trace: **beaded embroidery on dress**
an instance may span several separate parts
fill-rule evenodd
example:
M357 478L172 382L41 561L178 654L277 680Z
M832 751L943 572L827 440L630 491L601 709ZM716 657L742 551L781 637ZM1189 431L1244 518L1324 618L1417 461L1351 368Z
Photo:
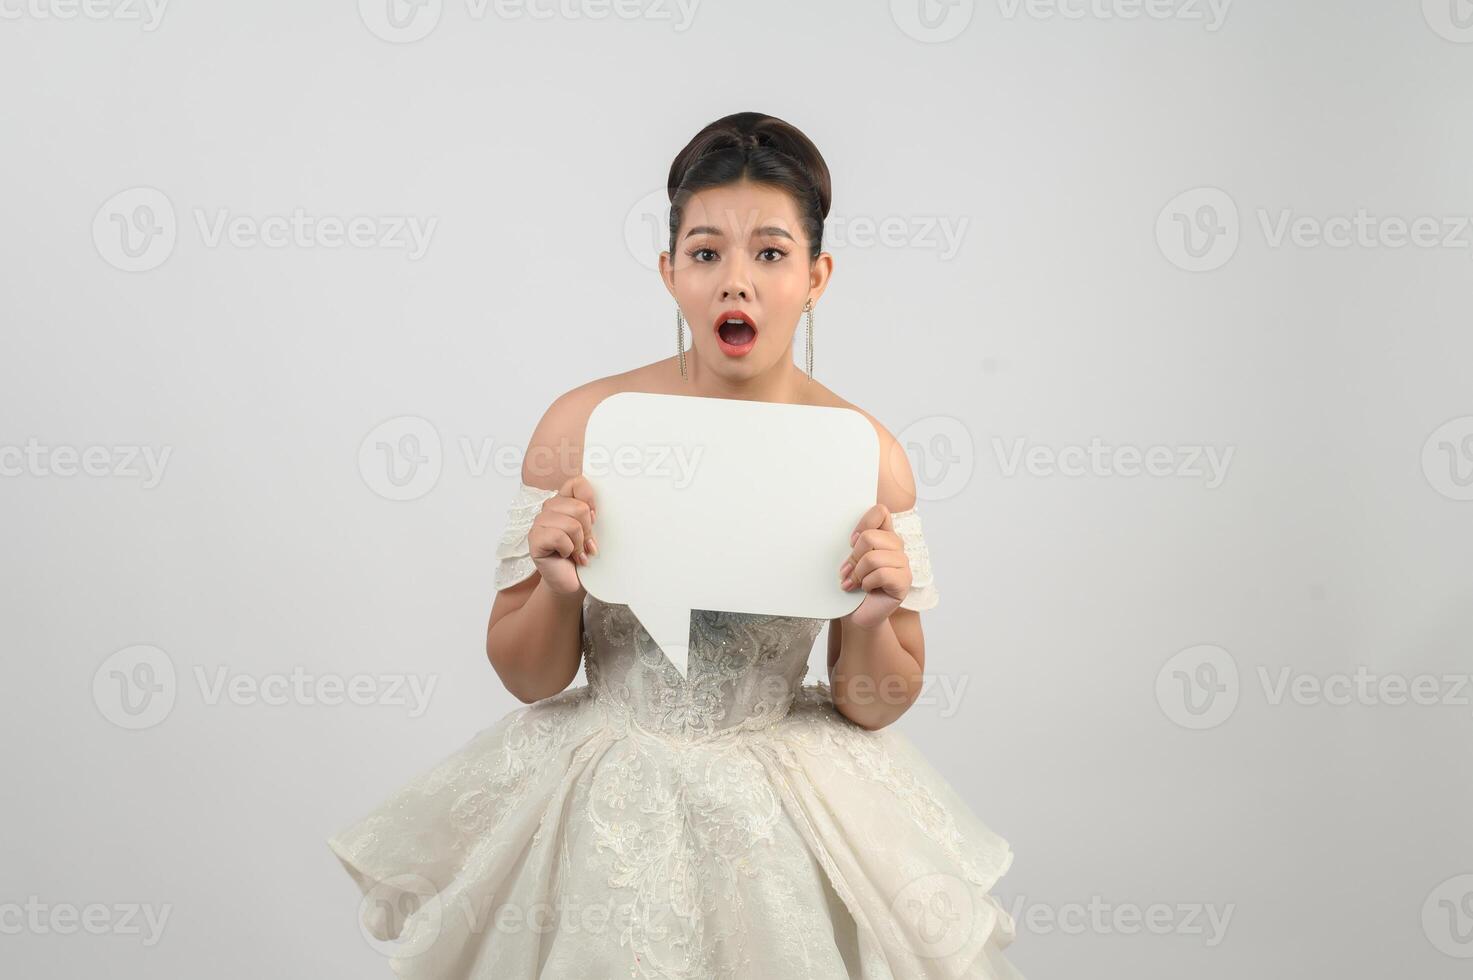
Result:
M605 603L585 597L582 649L588 682L508 713L328 843L365 894L363 928L389 948L399 977L441 980L608 980L735 980L800 977L815 980L1023 980L1001 951L1014 939L1014 922L989 891L1011 864L1012 853L895 726L867 732L836 711L826 683L804 684L808 657L825 620L693 610L687 676L683 679L625 605ZM550 491L523 485L517 491L497 553L497 590L533 574L526 534ZM912 566L913 586L902 607L928 610L939 600L915 509L892 515Z

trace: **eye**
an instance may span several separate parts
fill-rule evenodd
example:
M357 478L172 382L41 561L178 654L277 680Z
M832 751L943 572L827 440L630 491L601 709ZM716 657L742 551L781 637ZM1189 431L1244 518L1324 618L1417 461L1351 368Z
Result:
M776 262L787 254L787 252L777 247L768 247L759 252L759 256L770 252L775 253L777 257L768 261Z
M698 258L702 253L709 253L715 255L714 250L708 247L699 247L689 251L688 254L698 262L711 261Z

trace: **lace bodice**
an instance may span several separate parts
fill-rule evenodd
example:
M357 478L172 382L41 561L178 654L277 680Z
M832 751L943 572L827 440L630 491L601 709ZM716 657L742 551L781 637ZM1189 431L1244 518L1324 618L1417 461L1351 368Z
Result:
M606 603L589 594L584 598L582 652L592 694L628 723L653 734L692 740L708 740L767 725L787 714L805 679L809 654L826 620L699 609L692 611L687 676L683 678L625 604ZM497 550L496 589L502 589L528 578L536 568L529 554L528 532L543 503L557 492L522 484L510 506L506 528ZM892 525L903 540L912 571L912 587L901 607L916 610L930 609L939 602L918 515L915 509L892 513Z

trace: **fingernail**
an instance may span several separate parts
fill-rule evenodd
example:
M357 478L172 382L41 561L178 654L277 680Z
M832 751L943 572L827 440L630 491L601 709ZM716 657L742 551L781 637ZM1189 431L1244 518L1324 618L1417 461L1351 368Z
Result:
M847 591L851 588L852 583L851 579L846 577L841 584L843 589Z
M846 561L841 567L839 571L840 575L846 575L851 569L853 565L852 561Z
M588 544L588 552L592 555L596 555L598 552L596 541L590 538Z

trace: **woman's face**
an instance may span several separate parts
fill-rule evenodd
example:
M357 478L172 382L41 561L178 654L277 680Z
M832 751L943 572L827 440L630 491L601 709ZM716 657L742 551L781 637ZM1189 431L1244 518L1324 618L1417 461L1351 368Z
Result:
M725 379L739 380L793 365L790 346L806 302L821 297L832 267L832 257L823 252L815 262L809 259L810 241L794 201L784 190L745 182L703 190L693 195L686 204L673 251L660 254L661 277L690 324L692 352L702 365ZM737 315L747 318L750 328L722 324Z

